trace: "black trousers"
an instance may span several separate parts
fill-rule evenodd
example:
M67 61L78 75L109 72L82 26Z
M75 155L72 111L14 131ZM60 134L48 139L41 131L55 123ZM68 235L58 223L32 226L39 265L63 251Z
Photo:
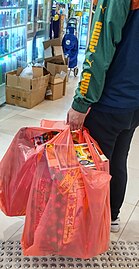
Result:
M110 161L110 173L112 177L110 184L110 195L111 211L111 215L112 221L116 219L120 211L124 198L126 189L127 179L127 159L131 141L135 130L139 123L139 109L132 112L116 113L102 112L91 109L89 113L86 117L84 124L85 127L89 129L90 134L98 143L103 152Z

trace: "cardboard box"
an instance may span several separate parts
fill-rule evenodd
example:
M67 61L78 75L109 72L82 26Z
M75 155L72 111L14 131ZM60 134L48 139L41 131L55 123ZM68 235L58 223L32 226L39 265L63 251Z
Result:
M32 67L33 73L33 78L35 78L48 75L49 73L45 67L38 66L34 66Z
M6 102L9 104L15 105L27 108L31 108L43 101L45 99L45 95L49 80L49 78L50 74L44 68L40 67L34 67L33 70L33 79L28 78L19 76L21 72L21 68L17 70L10 72L9 71L6 75Z
M53 50L54 56L62 56L62 58L64 62L65 65L66 63L65 58L62 46L53 46Z
M9 104L18 106L26 108L32 108L43 101L45 98L46 89L45 88L41 89L38 91L28 91L21 89L20 89L16 87L12 87L6 86L6 102Z
M43 42L44 51L45 61L45 65L47 60L47 62L53 60L54 57L59 57L60 61L62 61L62 64L66 64L66 63L63 50L62 45L61 38L57 38L55 39L51 39ZM50 55L50 50L51 48L52 56L53 57L47 57L47 55Z
M27 77L20 77L20 73L22 72L23 68L20 68L14 71L8 72L6 75L6 85L8 86L20 88L29 91L33 91L37 90L38 91L39 89L46 88L48 85L49 77L49 73L45 68L39 67L33 67L33 79L31 79Z
M44 60L45 62L45 66L49 73L50 72L54 77L57 74L61 73L61 71L65 72L67 74L66 79L67 82L68 80L68 58L65 58L63 52L62 53L61 39L59 38L55 39L53 39L46 41L43 42L44 50L49 48L51 46L53 50L53 57L45 58ZM61 53L61 55L57 55Z
M46 94L46 98L50 100L54 100L52 101L59 99L63 97L63 79L58 77L55 77L51 76L50 82L52 83L49 83Z
M56 39L51 39L43 42L43 44L44 50L48 48L49 46L53 47L54 46L61 46L61 39L59 38L54 38Z
M37 89L37 90L48 85L48 80L49 76L47 71L41 67L33 67L33 79L31 79L27 77L20 77L21 71L22 73L23 68L18 68L17 70L9 72L6 75L6 84L7 86L18 87L27 90L32 90L32 91ZM45 76L44 74L45 72Z
M61 81L62 78L63 84L63 96L65 96L66 92L66 78L65 74L64 76L61 74L57 74L54 76L50 75L49 82L49 84L56 84L58 80L59 77Z
M62 55L59 55L51 57L45 59L45 66L47 70L47 64L48 62L64 65L64 64L68 65L68 58L65 58L63 61Z
M50 73L51 75L55 76L56 74L60 74L62 71L66 73L67 75L68 71L68 66L66 65L57 64L57 63L48 62L47 65L47 69Z
M66 76L66 80L68 83L68 63L67 65L68 60L66 57L65 61L66 59L66 65L63 64L61 60L62 59L61 56L56 56L49 60L47 60L49 59L45 60L45 66L48 72L50 72L50 74L54 76L61 73L62 72L66 73L67 74Z
M53 56L52 51L52 47L49 46L48 48L44 50L44 58L49 58Z
M62 46L53 46L54 54L54 56L58 56L62 55L62 58L64 58L63 50Z

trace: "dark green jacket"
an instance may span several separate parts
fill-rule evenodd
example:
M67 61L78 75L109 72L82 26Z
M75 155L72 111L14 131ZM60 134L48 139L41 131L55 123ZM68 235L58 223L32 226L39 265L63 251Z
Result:
M131 0L99 0L97 6L95 14L93 19L89 45L85 56L85 60L83 64L83 70L81 75L81 79L76 90L73 103L72 104L72 108L79 112L86 113L89 107L94 103L98 102L102 94L104 87L107 72L112 62L116 49L117 44L119 44L122 38L122 31L125 24L131 8Z

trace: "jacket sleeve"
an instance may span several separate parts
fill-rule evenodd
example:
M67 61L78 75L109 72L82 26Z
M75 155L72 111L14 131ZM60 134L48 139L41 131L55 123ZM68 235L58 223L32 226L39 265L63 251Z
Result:
M106 73L112 61L116 48L117 44L121 41L122 37L122 30L126 22L129 12L131 4L131 0L99 0L97 6L94 17L92 22L92 26L89 45L85 55L85 59L83 65L83 72L82 70L80 81L76 90L74 98L72 105L72 108L79 112L86 113L88 109L92 103L96 103L100 98L103 90L105 81Z

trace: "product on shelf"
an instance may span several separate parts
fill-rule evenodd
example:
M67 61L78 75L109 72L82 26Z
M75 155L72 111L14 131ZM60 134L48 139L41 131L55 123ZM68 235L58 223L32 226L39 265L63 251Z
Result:
M43 4L38 4L38 15L37 13L38 20L43 20Z
M24 0L0 0L0 7L24 7L25 5L25 4Z
M5 31L5 52L8 53L9 51L9 35L7 31Z
M32 20L32 5L28 5L28 22L31 22Z
M2 69L1 58L0 61L0 86L2 83Z
M4 41L4 36L2 31L0 34L0 55L4 54L5 46L4 42L5 43Z
M24 24L25 22L24 10L21 10L20 15L20 24Z
M5 33L1 32L0 33L0 55L5 55L3 54L8 53L10 48L9 43L9 34L6 30Z
M6 63L4 59L5 58L0 58L0 63L1 77L1 83L0 84L5 83L5 79L6 67Z

